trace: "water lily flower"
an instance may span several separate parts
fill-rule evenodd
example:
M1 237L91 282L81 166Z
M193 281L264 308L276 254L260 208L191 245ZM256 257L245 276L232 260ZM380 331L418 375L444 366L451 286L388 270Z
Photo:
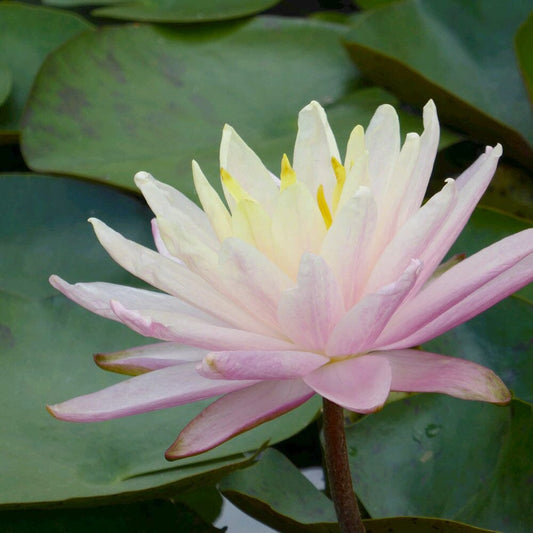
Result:
M185 427L165 455L171 459L197 454L298 406L318 394L347 409L364 414L381 409L391 391L438 392L465 399L503 404L510 400L509 390L491 370L466 360L413 348L464 322L533 280L533 229L506 238L463 260L455 259L438 266L464 226L492 177L503 148L490 146L457 180L447 179L441 191L422 204L438 146L439 126L435 106L431 101L424 107L424 133L409 133L401 146L397 112L389 105L379 106L366 131L357 125L350 135L343 164L325 113L317 102L312 102L300 112L292 165L284 155L279 178L272 174L230 126L224 127L220 151L221 176L225 203L210 184L196 162L192 162L194 182L203 210L175 189L140 171L134 179L155 215L152 226L157 252L128 240L98 220L90 219L99 241L117 263L158 290L145 290L106 283L68 283L56 276L49 278L54 287L87 309L161 342L94 357L102 368L135 376L96 393L82 396L48 407L53 416L68 421L99 421L219 397Z

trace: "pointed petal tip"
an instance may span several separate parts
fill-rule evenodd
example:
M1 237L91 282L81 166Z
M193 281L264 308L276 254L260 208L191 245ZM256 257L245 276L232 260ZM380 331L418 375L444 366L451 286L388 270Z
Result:
M145 171L138 171L134 176L134 181L136 185L140 188L141 188L141 186L152 181L154 181L155 178L149 173Z

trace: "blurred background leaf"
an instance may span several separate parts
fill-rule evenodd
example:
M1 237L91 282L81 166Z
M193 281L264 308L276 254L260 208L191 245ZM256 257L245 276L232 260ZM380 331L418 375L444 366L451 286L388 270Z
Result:
M37 72L46 56L53 50L78 33L91 27L89 23L77 15L63 11L3 1L0 5L0 62L6 65L12 79L12 89L7 99L0 108L0 140L15 140L19 131L22 112L31 86ZM0 87L2 78L7 70L0 69Z

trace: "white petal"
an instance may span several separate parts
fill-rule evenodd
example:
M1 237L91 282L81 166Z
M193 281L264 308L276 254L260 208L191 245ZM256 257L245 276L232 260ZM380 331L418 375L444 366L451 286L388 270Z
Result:
M223 241L227 237L231 236L231 217L227 209L220 198L218 194L208 181L196 161L192 161L192 168L195 188L203 208L219 241Z
M231 175L250 196L261 204L267 212L271 213L273 205L277 197L279 190L268 171L254 151L250 149L232 127L225 125L220 148L220 166ZM236 200L223 188L229 206L233 208Z
M296 278L301 257L305 252L318 253L326 233L326 227L316 201L311 195L308 189L301 183L297 182L281 192L273 215L272 230L275 258L277 263L292 279Z
M323 184L326 199L331 199L332 192L336 184L336 180L331 161L333 156L339 162L340 157L334 136L328 123L325 111L315 100L300 111L298 119L298 131L294 149L293 164L297 179L307 186L312 196L316 197L319 186Z
M377 216L376 206L369 189L362 186L355 196L346 201L336 216L323 241L320 254L332 269L339 283L346 308L350 308L357 300L363 288L369 266L366 259L366 253L374 234Z

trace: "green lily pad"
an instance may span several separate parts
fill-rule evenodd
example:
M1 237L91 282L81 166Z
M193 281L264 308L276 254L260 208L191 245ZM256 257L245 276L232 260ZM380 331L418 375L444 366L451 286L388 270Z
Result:
M16 138L19 130L22 111L35 76L43 61L48 54L73 36L91 27L89 23L77 15L58 10L3 1L0 5L0 61L6 64L11 74L12 82L12 89L7 99L0 109L0 137L8 140ZM0 81L2 76L0 68Z
M533 11L528 18L520 27L516 35L515 40L516 51L519 64L523 78L529 94L530 101L533 103L533 58L531 52L533 48Z
M171 503L170 501L151 501L139 503L77 509L60 509L0 511L0 522L5 533L26 533L30 531L38 531L42 533L54 533L63 532L92 533L96 531L112 531L116 533L146 532L171 533L215 533L224 531L204 522L192 511L182 504Z
M274 449L270 448L265 450L258 461L248 468L232 473L225 477L219 486L220 490L230 501L250 515L279 531L291 531L321 533L338 532L337 521L332 502L322 493L282 454Z
M367 417L347 429L350 464L355 488L365 507L374 518L398 515L423 515L457 520L480 527L516 533L529 533L532 521L531 494L530 487L533 474L533 407L516 399L507 407L463 401L441 395L424 394L389 404L380 412Z
M268 9L281 1L279 0L153 0L46 0L45 3L56 6L105 5L107 6L92 11L91 15L119 19L158 22L175 22L184 23L226 20L252 15Z
M163 496L204 484L213 484L225 473L250 462L241 452L260 448L266 441L275 442L287 438L307 425L315 417L320 400L313 399L290 413L241 435L206 454L172 463L166 462L163 455L181 428L209 402L204 402L115 420L90 424L74 424L53 420L45 410L45 403L54 403L116 383L122 378L94 367L91 355L98 351L111 351L147 343L147 339L116 323L94 315L70 302L47 284L50 273L58 273L70 281L105 281L131 285L132 278L107 258L85 220L90 216L98 216L136 241L148 243L150 213L139 198L104 186L67 178L36 176L1 176L0 181L0 210L5 218L0 230L3 257L0 272L0 357L2 364L0 387L2 398L0 453L0 504L4 506L39 505L63 501L70 506L112 500L125 500Z
M2 105L9 95L11 91L12 85L12 76L8 66L4 61L0 60L0 105Z
M192 195L191 158L198 159L208 175L218 175L218 148L224 123L231 123L247 141L260 152L270 141L290 133L291 143L285 151L293 145L298 110L312 99L331 104L348 92L356 82L356 73L339 41L346 30L339 26L312 21L266 17L245 22L173 28L140 25L103 28L96 32L86 32L50 56L39 75L27 105L21 142L25 159L32 168L96 178L129 188L133 187L132 175L143 168L164 180L177 180L181 192ZM276 149L275 159L266 159L277 172L282 153Z
M390 89L407 102L420 106L430 97L434 99L444 121L469 133L481 141L491 144L502 142L506 154L516 158L527 166L533 166L533 114L516 62L513 41L516 30L529 13L532 5L522 0L508 0L504 9L500 0L472 0L468 2L441 0L408 0L391 4L353 17L353 30L347 38L347 46L354 61L364 74L376 83Z
M366 533L497 533L492 530L483 529L458 522L433 518L413 517L392 517L392 518L365 520Z
M284 456L274 449L266 449L257 462L246 468L231 473L224 478L219 486L224 495L243 511L278 531L289 533L338 533L339 529L332 502L320 491ZM364 520L367 533L480 533L488 531L457 522L433 518L411 517L393 517L384 519L370 519Z

